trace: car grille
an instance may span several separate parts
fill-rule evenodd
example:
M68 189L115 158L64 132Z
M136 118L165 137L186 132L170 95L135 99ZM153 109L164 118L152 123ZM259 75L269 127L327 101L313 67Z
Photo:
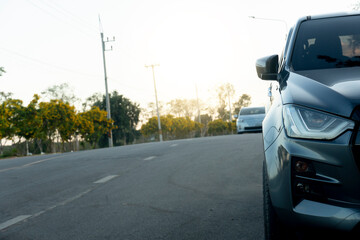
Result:
M248 119L244 121L250 126L261 126L262 124L262 120L264 119Z
M262 126L254 126L250 127L246 127L243 129L248 130L262 130Z

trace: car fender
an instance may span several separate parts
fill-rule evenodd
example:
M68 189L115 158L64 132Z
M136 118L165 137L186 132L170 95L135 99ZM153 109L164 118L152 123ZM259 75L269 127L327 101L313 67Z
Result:
M273 143L279 135L283 127L282 114L282 102L280 97L279 94L278 95L275 99L262 124L263 128L264 144L264 150L266 151Z

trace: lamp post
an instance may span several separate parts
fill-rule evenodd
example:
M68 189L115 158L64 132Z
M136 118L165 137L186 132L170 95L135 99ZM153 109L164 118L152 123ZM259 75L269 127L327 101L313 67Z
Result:
M288 28L286 21L281 19L267 18L261 18L253 16L247 16L250 18L259 20L272 21L283 22L281 23L285 24L285 34L287 34Z
M280 19L268 18L260 18L253 16L249 16L249 18L257 20L272 21L280 22L284 24L285 26L285 41L287 37L288 27L288 26L285 20ZM272 83L270 83L270 85L268 89L268 96L270 99L270 104L271 106L273 101L272 90Z

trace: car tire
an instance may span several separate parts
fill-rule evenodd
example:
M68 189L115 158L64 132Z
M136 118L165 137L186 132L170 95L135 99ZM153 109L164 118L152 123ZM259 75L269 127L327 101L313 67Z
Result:
M264 224L265 240L294 240L298 239L295 234L295 231L291 231L288 227L284 226L279 219L273 207L271 200L269 191L269 187L267 173L265 163L263 165L263 206L264 220Z

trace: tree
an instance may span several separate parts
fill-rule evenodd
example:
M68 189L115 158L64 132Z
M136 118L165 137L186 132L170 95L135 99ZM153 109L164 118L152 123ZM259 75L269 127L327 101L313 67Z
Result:
M2 74L6 72L4 69L4 67L0 67L0 76L2 76Z
M3 139L8 140L12 140L15 135L17 131L17 126L14 124L17 117L18 112L22 105L22 101L21 100L13 99L7 99L7 100L1 103L0 106L0 154L3 155L2 142Z
M86 99L86 101L82 104L83 108L84 113L87 110L92 108L96 102L101 102L103 97L103 95L102 94L98 92L99 93L95 93Z
M170 107L170 114L174 114L177 117L187 117L192 118L195 116L197 116L198 107L197 105L197 101L194 99L174 99L176 100L171 100L171 101L167 103Z
M151 118L155 116L157 116L157 111L156 104L153 102L149 102L146 108L142 108L141 110L141 114L143 119L147 119ZM159 110L159 114L161 115L165 115L164 112L164 105L162 101L160 101L158 102Z
M235 93L235 89L233 85L229 83L226 83L218 87L217 92L219 102L218 109L218 118L223 120L225 121L229 119L231 119L231 100ZM229 109L227 110L226 111L226 107L227 105Z
M169 114L170 115L162 116L160 117L163 136L165 140L175 139L179 139L189 137L194 137L198 133L199 133L202 126L200 123L193 121L188 117L175 117ZM151 117L147 123L142 125L141 132L145 137L154 136L158 137L158 128L157 117Z
M158 131L158 126L157 117L154 116L154 117L149 118L147 123L142 125L140 131L143 136L148 137L152 135L157 135L159 130ZM164 125L163 118L165 117L160 117L162 130L163 134L165 133L166 135L166 127L164 130L163 125Z
M203 125L199 123L191 120L189 117L179 117L173 119L173 123L171 127L171 129L172 137L176 139L180 139L188 137L194 137L191 135L195 135L197 131L199 134L202 126Z
M99 109L99 108L94 106L89 110L78 114L77 119L77 126L78 132L81 136L81 137L87 141L91 144L93 148L96 148L96 144L98 143L100 138L105 134L110 133L108 132L116 127L113 124L113 120L107 120L107 112Z
M60 136L62 143L64 151L65 151L64 144L64 142L67 142L71 140L74 135L76 131L76 114L75 107L61 101L59 101L57 105L57 110L58 112L61 116L58 126L57 130Z
M44 97L50 100L52 100L56 99L61 100L65 103L73 104L79 100L75 95L70 87L68 83L62 83L62 84L49 87L44 91L40 93L44 96Z
M13 94L12 93L0 92L0 103L1 103L11 98Z
M128 99L117 93L119 92L115 91L109 95L110 100L111 118L113 120L116 127L113 131L113 140L115 146L125 145L134 141L138 135L138 130L137 132L136 127L139 121L140 108L137 103L133 103ZM102 101L98 101L93 104L98 107L102 110L106 110L106 99L104 94ZM100 140L100 144L103 148L108 145L107 136L103 136Z
M174 99L176 100L171 100L171 101L167 103L170 107L170 113L175 115L177 117L184 116L184 105L185 100L183 99Z
M42 102L39 104L40 110L43 120L43 126L42 130L46 133L48 140L50 140L50 144L54 142L56 137L60 137L64 149L64 143L70 140L76 131L76 116L75 107L70 105L69 103L65 103L61 100L52 100L49 102ZM55 152L54 147L52 152Z
M158 126L158 121L156 116L149 118L147 123L142 125L141 128L140 132L146 137L155 136L158 140L158 135L159 131ZM165 140L169 139L170 133L171 135L171 130L170 126L172 125L173 116L171 115L167 115L165 116L160 116L161 126L163 138Z
M25 138L26 142L26 151L29 155L28 141L35 138L36 134L40 131L41 131L42 123L42 118L40 117L38 105L39 96L35 94L32 101L29 103L27 107L21 106L19 106L16 110L17 112L15 120L15 124L17 127L17 133L16 131L17 136L21 138ZM40 150L42 153L42 150L40 146Z
M229 127L228 128L228 123L221 119L217 119L209 123L208 126L208 133L211 135L221 135L225 134Z
M212 121L212 117L208 114L203 114L200 116L202 127L202 136L206 135L206 134L208 131L208 124Z
M250 105L251 103L251 96L247 94L242 94L239 99L239 100L235 102L233 106L234 108L234 113L236 114L240 113L239 112L242 107L246 107Z

